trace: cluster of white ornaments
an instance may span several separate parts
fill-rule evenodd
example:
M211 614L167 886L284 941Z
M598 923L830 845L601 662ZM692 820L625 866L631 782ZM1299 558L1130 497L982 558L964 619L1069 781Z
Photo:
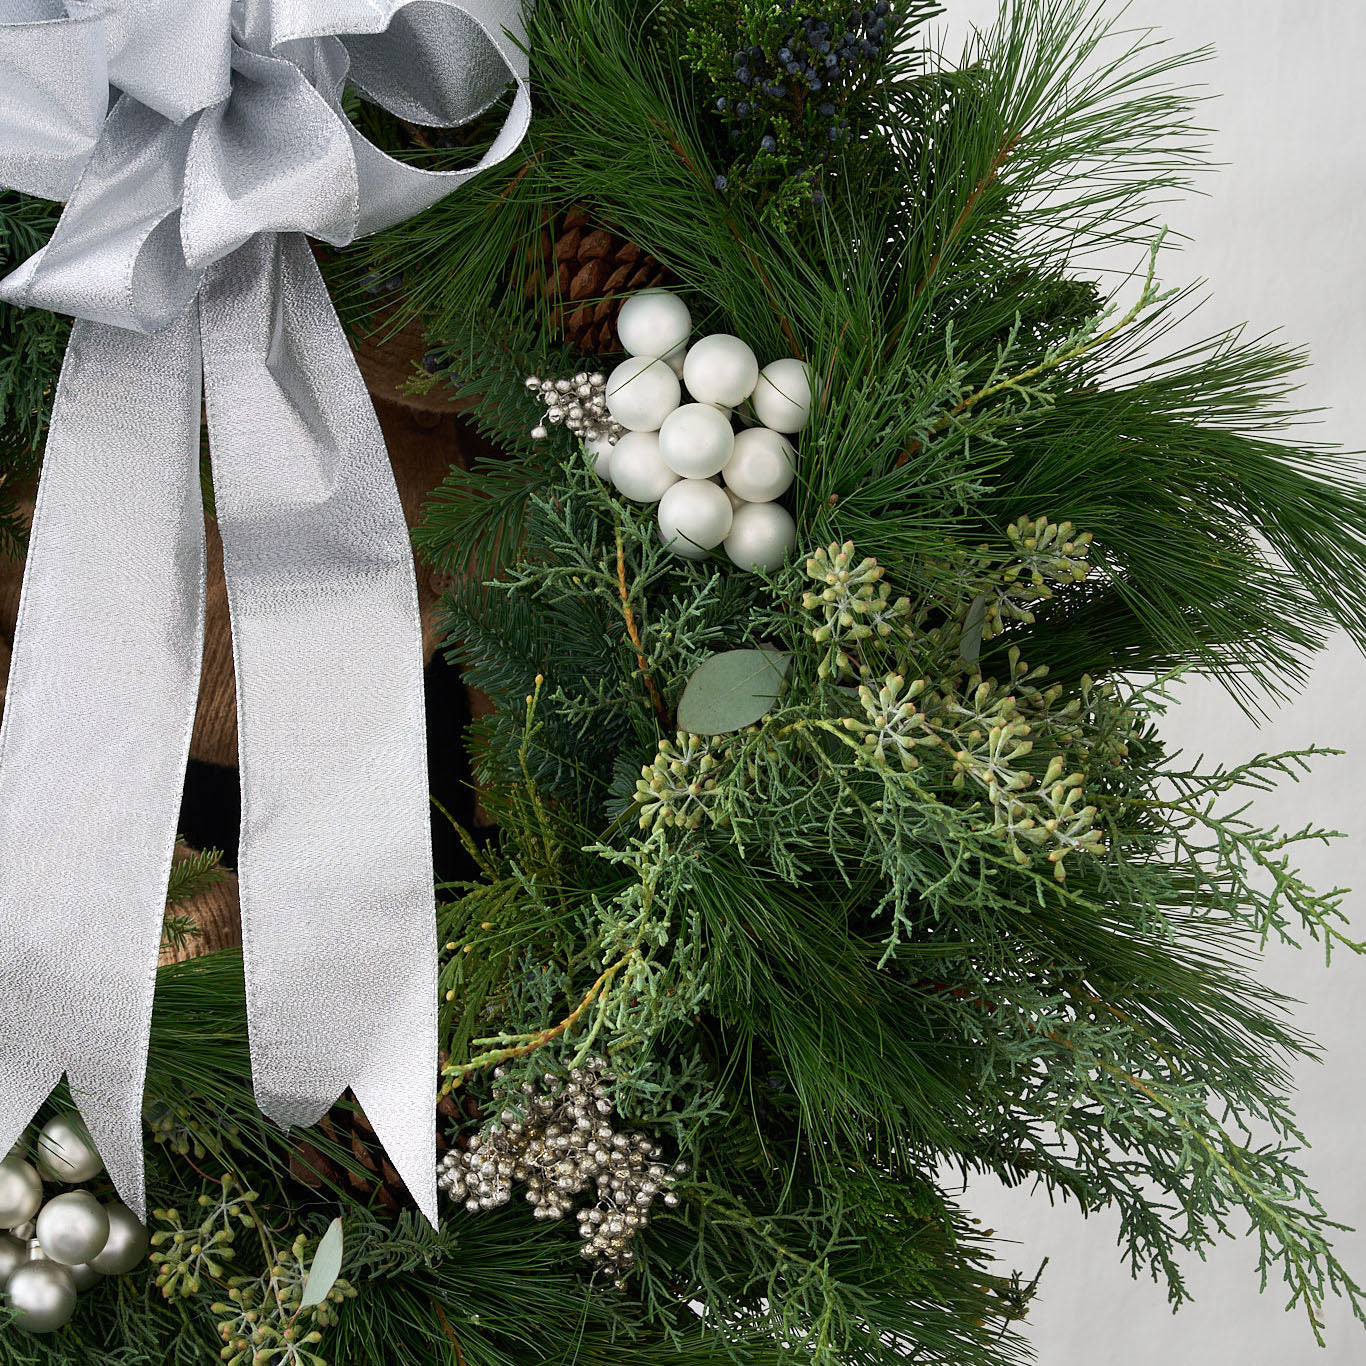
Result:
M607 412L626 431L614 440L588 441L598 475L634 502L656 504L663 543L680 556L699 559L719 545L740 568L771 570L779 566L796 542L793 516L778 502L795 478L795 450L788 437L801 431L809 421L812 399L809 367L796 359L780 359L760 369L755 353L742 339L728 334L710 334L688 346L692 318L685 302L670 291L649 289L630 296L619 311L618 333L628 356L606 379ZM733 410L747 402L759 425L734 428Z
M0 1241L0 1290L15 1315L14 1326L31 1333L50 1333L63 1325L75 1311L78 1292L94 1285L104 1276L118 1276L134 1269L148 1253L147 1231L132 1211L116 1200L103 1204L85 1189L70 1190L44 1198L44 1181L68 1185L93 1179L104 1167L85 1127L73 1116L60 1115L46 1122L38 1136L33 1163L16 1150L0 1162Z

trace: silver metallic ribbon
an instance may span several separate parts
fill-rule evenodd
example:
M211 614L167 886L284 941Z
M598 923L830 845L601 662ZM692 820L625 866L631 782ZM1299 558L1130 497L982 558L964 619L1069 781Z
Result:
M0 1153L8 1149L63 1074L124 1201L143 1212L142 1092L162 915L203 647L204 548L198 461L202 381L233 628L243 809L239 867L253 1083L261 1109L283 1125L311 1124L351 1085L419 1207L435 1220L436 957L418 608L406 527L376 418L303 234L341 245L423 209L517 146L530 114L518 0L0 0L0 184L66 203L51 242L0 284L0 298L76 317L58 388L31 537L0 742ZM460 125L516 87L503 129L479 164L457 173L431 173L394 161L365 140L341 112L346 82L403 118L434 126Z

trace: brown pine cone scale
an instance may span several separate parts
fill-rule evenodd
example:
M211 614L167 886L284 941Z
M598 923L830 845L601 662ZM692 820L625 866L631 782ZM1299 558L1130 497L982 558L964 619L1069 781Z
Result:
M299 1184L313 1190L347 1186L360 1197L367 1198L390 1214L415 1206L402 1179L385 1154L373 1128L350 1089L315 1126L331 1143L349 1151L360 1171L341 1164L303 1136L293 1140L289 1160L290 1175ZM437 1128L437 1149L440 1154L447 1146L442 1130L450 1119L465 1117L449 1095L435 1102L433 1118Z
M617 313L626 296L640 289L670 284L673 277L663 265L638 246L605 227L593 224L586 210L574 207L556 218L548 217L529 262L526 295L529 301L541 296L552 303L558 331L570 344L587 353L605 355L621 350L616 328Z

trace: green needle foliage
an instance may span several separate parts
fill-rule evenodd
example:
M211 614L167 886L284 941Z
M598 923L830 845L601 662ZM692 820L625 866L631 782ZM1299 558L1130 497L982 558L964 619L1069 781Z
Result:
M718 1336L754 1334L819 1363L1017 1361L1032 1281L993 1275L989 1249L938 1180L945 1167L1035 1183L1089 1211L1118 1208L1124 1259L1186 1299L1179 1258L1247 1225L1316 1334L1326 1295L1361 1296L1330 1248L1335 1227L1302 1174L1287 1069L1313 1049L1253 969L1268 936L1349 947L1339 891L1315 892L1294 871L1296 846L1333 832L1264 829L1247 809L1254 793L1297 778L1320 754L1261 755L1233 770L1190 771L1160 738L1168 682L1184 670L1212 674L1250 711L1292 690L1333 628L1366 642L1361 471L1341 453L1301 443L1289 404L1300 354L1234 333L1177 348L1165 340L1190 297L1163 287L1162 210L1201 164L1202 136L1185 83L1196 54L1110 29L1111 13L1082 0L1013 5L955 61L930 46L929 5L888 11L896 43L861 49L824 100L782 63L881 18L824 5L554 0L531 16L538 110L525 148L464 195L374 241L348 269L394 273L507 462L451 477L430 505L419 545L459 581L445 603L453 655L498 704L476 733L480 792L503 831L460 901L446 965L453 1084L505 1096L547 1068L608 1056L622 1114L675 1140L691 1165L679 1211L653 1220L631 1293L662 1320L682 1298L702 1303ZM795 562L770 576L676 559L659 546L652 516L603 488L566 432L534 446L525 435L539 415L521 377L583 369L523 287L546 217L577 204L670 269L697 325L809 362L821 388L789 500L800 530ZM786 691L757 726L713 738L680 732L674 711L694 669L721 650L761 646L788 656ZM1105 288L1090 261L1118 247L1133 251L1134 276Z
M69 329L69 320L39 310L19 309L0 302L0 554L20 554L27 538L26 522L20 515L9 490L36 471L60 362ZM58 206L0 190L0 275L6 274L43 245L57 222Z
M1002 1366L1025 1361L1035 1267L1007 1274L943 1173L987 1173L1120 1218L1122 1257L1183 1303L1182 1257L1246 1230L1316 1336L1330 1294L1366 1316L1361 1290L1333 1255L1334 1222L1304 1178L1289 1070L1315 1050L1255 968L1269 938L1351 950L1339 889L1316 891L1296 871L1297 848L1334 832L1266 828L1249 807L1256 794L1301 777L1326 751L1259 755L1234 768L1192 769L1161 738L1169 685L1184 672L1212 674L1251 712L1292 691L1333 629L1366 644L1366 485L1345 455L1301 442L1291 404L1299 353L1234 333L1179 347L1167 340L1190 295L1163 287L1162 210L1202 163L1186 53L1111 28L1113 12L1088 0L1016 0L958 57L939 51L921 0L852 11L824 0L541 0L528 16L537 110L524 146L445 203L326 262L344 317L422 315L443 384L506 450L504 461L450 475L429 505L417 545L450 580L443 620L451 655L495 703L472 735L476 777L497 835L465 842L478 875L441 890L442 1138L516 1134L532 1093L599 1057L620 1124L666 1146L678 1203L653 1206L623 1281L593 1275L569 1221L535 1221L521 1197L497 1209L444 1202L439 1229L383 1207L363 1147L332 1126L302 1136L342 1176L308 1187L251 1097L240 957L221 953L161 969L146 1089L156 1266L87 1291L71 1326L43 1341L0 1330L0 1364L192 1362L740 1366ZM797 441L796 553L772 574L677 558L660 546L653 512L619 499L563 429L531 442L540 411L523 378L612 365L566 346L555 300L529 290L547 223L577 206L671 271L700 331L734 332L763 357L802 357L818 380L814 414ZM716 736L682 731L678 703L698 667L724 650L764 648L784 656L784 689L753 726ZM50 392L57 327L3 315L0 368L4 448L31 460ZM491 138L500 110L453 147L353 102L350 115L390 149L433 169L464 164ZM298 1311L304 1265L335 1214L344 1226L342 1279L326 1305ZM51 223L48 206L0 201L0 250ZM1134 275L1107 289L1093 253L1129 249ZM208 857L176 865L172 907L212 873Z

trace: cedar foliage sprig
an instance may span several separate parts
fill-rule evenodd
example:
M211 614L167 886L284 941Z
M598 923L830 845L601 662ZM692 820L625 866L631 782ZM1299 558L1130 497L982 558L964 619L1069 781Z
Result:
M1268 935L1349 947L1340 892L1317 893L1293 868L1295 845L1330 832L1268 830L1246 809L1247 796L1299 773L1318 753L1260 756L1233 770L1195 771L1164 749L1157 728L1169 679L1187 667L1217 674L1248 709L1302 679L1310 651L1339 625L1366 641L1366 500L1358 468L1289 427L1297 353L1232 333L1173 350L1163 340L1187 299L1157 287L1161 203L1186 186L1201 156L1184 55L1144 35L1110 34L1105 8L1086 0L1018 0L955 61L925 44L923 4L896 5L898 41L809 191L805 114L784 129L786 162L749 161L758 194L732 191L737 149L716 109L715 68L680 65L679 51L719 52L780 22L767 2L542 0L528 17L537 109L524 147L443 203L333 262L344 314L374 306L363 282L398 280L483 428L513 450L508 465L452 475L431 505L419 543L458 583L444 604L451 648L496 704L477 729L481 797L502 828L441 908L444 1086L463 1106L454 1142L487 1124L508 1091L596 1051L611 1057L618 1113L671 1144L690 1166L678 1211L651 1220L635 1279L620 1293L584 1281L569 1230L506 1212L443 1211L442 1228L380 1217L345 1180L324 1196L346 1216L348 1300L326 1338L335 1361L512 1366L647 1359L662 1366L1020 1362L1032 1280L995 1274L991 1244L945 1187L944 1166L1037 1183L1082 1208L1119 1211L1122 1255L1186 1299L1178 1258L1245 1224L1316 1328L1325 1295L1361 1296L1330 1247L1334 1228L1300 1170L1287 1068L1312 1050L1247 964ZM813 635L802 563L758 578L668 555L649 516L604 491L562 431L534 450L522 376L556 362L553 299L527 310L524 287L546 219L574 203L668 265L702 328L736 332L764 355L807 358L820 382L791 497L804 548L851 543L882 572L890 629L839 643L849 668ZM240 957L225 953L161 970L148 1073L149 1183L160 1208L189 1208L228 1169L259 1193L285 1243L320 1232L326 1212L290 1181L287 1148L250 1096ZM675 707L690 675L718 649L771 644L792 657L787 690L757 728L728 738L706 817L639 828L635 783L677 733ZM0 1333L0 1364L218 1359L211 1298L168 1301L136 1274L84 1295L72 1325L47 1343ZM995 720L1032 727L996 797L1039 790L1062 755L1063 810L1092 809L1089 847L1068 853L1064 882L974 776L968 711L990 679ZM1084 576L1021 560L1008 529L1026 512L1066 547L1066 522L1093 535ZM1084 269L1091 246L1121 243L1150 258L1110 296ZM879 718L910 704L922 719L903 735L867 741ZM352 1152L315 1130L306 1137L345 1173L359 1170ZM463 161L476 145L419 154L433 169ZM401 125L357 110L371 132L398 144ZM32 372L37 413L56 366L51 357ZM1049 669L1047 681L1019 676L1015 653ZM7 199L5 219L52 209Z
M1165 752L1154 730L1163 694L1110 679L1053 684L1020 662L1018 636L1035 624L1007 615L980 664L962 660L964 594L1038 575L1058 603L1092 591L1076 535L1044 519L1010 524L994 551L979 546L926 564L943 594L904 596L849 545L758 584L714 565L680 562L659 545L652 519L604 491L581 456L565 466L556 496L533 499L516 574L457 592L448 605L456 638L485 642L516 620L530 634L518 667L540 671L529 710L511 658L472 650L474 675L502 704L483 724L483 778L490 791L532 791L539 817L504 823L505 854L537 901L527 953L491 998L519 1032L491 1041L522 1049L530 1069L606 1047L654 1126L668 1125L715 1193L683 1200L701 1252L693 1295L827 1361L896 1359L860 1339L888 1332L913 1295L910 1266L889 1273L901 1307L872 1306L839 1276L790 1290L771 1314L750 1301L710 1262L738 1219L757 1270L768 1219L805 1228L813 1241L782 1246L791 1275L804 1258L828 1268L816 1230L842 1243L869 1200L897 1201L944 1162L1045 1184L1089 1210L1113 1203L1123 1212L1124 1255L1185 1297L1177 1249L1208 1246L1242 1212L1314 1322L1324 1293L1360 1294L1331 1252L1332 1229L1296 1162L1301 1139L1284 1095L1284 1063L1307 1046L1283 1021L1284 1001L1244 976L1241 960L1272 931L1344 943L1339 893L1315 894L1288 869L1285 835L1254 825L1221 798L1298 770L1299 755L1258 759L1234 776L1189 772ZM715 740L664 733L643 683L641 657L671 709L695 665L720 647L775 642L794 657L787 693L757 727ZM870 675L862 696L829 667L822 595L798 612L803 582L827 586L842 560L879 612L907 599L888 624L848 642L850 676ZM913 699L915 747L871 745L892 663L925 683ZM660 1060L696 1056L700 1020L712 1105L659 1080ZM984 1275L945 1246L938 1273L964 1292ZM653 1296L674 1240L664 1219L642 1277ZM623 544L639 644L628 639L614 557ZM785 1179L776 1185L750 1166L745 1132ZM915 1342L941 1343L949 1321L935 1315L915 1327ZM601 980L625 950L641 975ZM987 1340L937 1357L971 1361ZM597 643L587 672L573 641ZM764 1078L758 1114L741 1099ZM1167 1194L1172 1211L1146 1194L1145 1180Z

